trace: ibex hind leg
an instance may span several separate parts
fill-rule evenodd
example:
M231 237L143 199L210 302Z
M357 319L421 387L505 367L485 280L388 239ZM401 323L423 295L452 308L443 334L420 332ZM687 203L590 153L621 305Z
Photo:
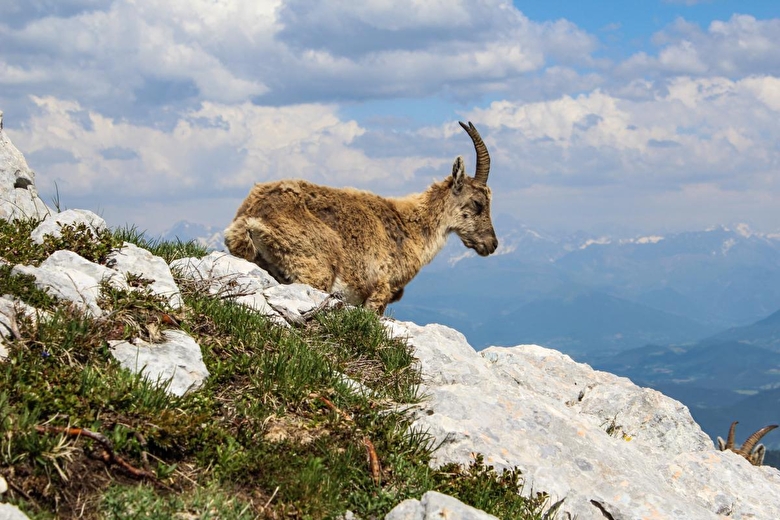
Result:
M241 217L235 220L225 231L225 244L232 255L245 259L256 264L267 272L281 283L290 283L290 280L286 280L284 274L279 269L268 254L262 240L257 239L259 223L258 219Z
M225 237L224 242L229 252L233 255L250 261L254 261L256 254L256 249L249 233L249 226L246 218L241 217L234 220L226 229L224 233Z
M261 222L256 219L249 227L248 234L252 240L256 255L254 262L267 271L280 283L304 283L322 291L331 292L337 274L336 267L323 262L323 258L334 258L327 253L329 244L323 239L312 241L310 236L303 241L316 247L302 249L300 238L308 234L313 234L311 230L292 230L287 234L283 235L277 232L272 232Z

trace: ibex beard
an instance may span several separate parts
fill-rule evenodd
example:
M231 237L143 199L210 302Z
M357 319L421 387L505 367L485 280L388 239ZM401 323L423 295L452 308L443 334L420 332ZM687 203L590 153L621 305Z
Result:
M225 244L232 254L254 262L282 283L303 283L324 291L339 294L347 303L366 306L382 314L388 304L400 300L406 285L443 247L449 234L455 232L465 245L484 257L493 253L498 245L490 214L491 192L487 184L491 161L486 146L473 124L460 123L474 143L477 159L474 178L466 175L463 158L459 156L454 162L451 175L443 181L434 183L424 192L397 198L387 198L351 188L340 189L317 185L301 180L286 180L256 184L239 208L234 220L225 232Z

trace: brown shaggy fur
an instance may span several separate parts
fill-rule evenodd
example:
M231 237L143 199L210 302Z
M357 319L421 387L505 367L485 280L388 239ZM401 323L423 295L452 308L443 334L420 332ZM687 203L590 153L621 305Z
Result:
M484 256L494 252L498 244L490 217L491 192L487 185L465 174L462 157L458 157L454 163L452 176L429 187L425 192L400 198L384 198L369 192L349 188L339 189L317 185L301 180L288 180L256 184L238 210L234 222L225 230L225 243L232 254L255 262L282 283L301 282L327 292L340 293L348 303L361 304L382 313L388 304L401 298L404 287L442 248L449 233L456 232L466 246Z

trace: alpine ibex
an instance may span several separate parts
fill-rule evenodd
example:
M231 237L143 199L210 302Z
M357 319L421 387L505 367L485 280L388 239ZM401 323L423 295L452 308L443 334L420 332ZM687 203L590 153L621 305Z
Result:
M764 445L758 443L764 435L778 427L778 425L770 425L760 429L751 435L743 444L741 448L735 448L735 428L739 421L734 421L730 427L726 442L721 437L717 437L719 451L730 450L744 457L752 464L756 466L762 465L766 453L766 449Z
M225 232L225 243L231 254L255 262L281 283L304 283L324 291L339 294L347 303L366 306L382 314L388 304L401 299L405 285L442 249L450 232L456 233L465 245L484 257L493 253L498 245L490 214L491 190L486 186L491 162L487 149L475 126L459 123L472 139L477 155L474 178L467 176L461 155L454 162L451 176L430 186L425 192L398 198L388 198L350 188L339 189L317 185L301 180L287 180L256 184L238 210L234 220Z

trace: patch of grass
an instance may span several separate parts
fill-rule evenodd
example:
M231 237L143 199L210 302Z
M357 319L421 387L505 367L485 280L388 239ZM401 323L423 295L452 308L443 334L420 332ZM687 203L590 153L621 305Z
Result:
M165 241L160 239L148 237L145 233L134 226L126 227L113 230L113 235L120 243L125 241L146 249L153 253L154 255L162 257L168 264L176 259L192 257L201 258L209 254L209 249L192 240L185 242L177 239L176 241Z
M87 260L101 264L105 263L107 255L114 250L120 248L122 244L108 228L99 229L94 235L86 223L80 223L74 226L70 225L62 226L60 236L46 235L44 239L43 248L47 256L57 250L69 250L75 252Z
M12 263L29 264L35 262L39 263L43 259L37 260L40 258L39 253L33 245L30 235L32 231L36 228L40 221L30 219L9 221L0 218L0 257Z
M135 519L154 520L169 520L173 518L200 519L204 520L217 518L221 519L250 520L256 518L252 504L233 497L214 485L195 489L192 494L182 495L161 492L150 485L141 484L133 486L114 485L107 489L98 507L104 520L131 520Z
M33 276L20 274L16 275L12 274L13 265L0 265L0 295L10 295L32 306L42 310L50 310L54 308L57 300L46 291L37 287Z
M0 219L0 256L13 264L38 265L52 253L58 250L68 250L73 251L88 260L99 263L104 263L107 255L113 250L121 247L121 243L109 229L101 229L95 235L85 223L75 225L66 225L61 227L61 236L57 237L50 235L45 236L43 244L39 245L33 242L30 235L40 222L33 219L9 221Z
M455 497L468 504L480 509L490 509L492 514L501 518L524 518L543 519L552 518L561 503L556 504L548 510L549 496L544 493L538 493L526 500L518 501L516 490L522 488L523 484L521 473L517 468L497 473L493 466L485 465L483 455L477 454L468 469L456 464L448 464L442 467L434 479L438 482L437 490Z
M323 312L304 329L284 329L245 307L210 297L192 288L183 291L185 307L174 316L166 302L144 291L125 291L102 285L101 306L108 311L102 318L88 317L67 306L55 306L49 316L35 321L19 319L21 338L9 344L9 359L0 365L0 472L12 486L6 497L35 518L331 518L350 509L363 518L380 518L404 498L419 498L426 490L437 489L505 518L541 518L542 498L524 499L516 493L521 481L518 471L499 474L479 461L470 468L431 469L432 438L412 428L404 409L418 400L420 374L407 344L389 337L375 314L360 308ZM121 368L111 357L107 340L139 337L154 341L165 327L181 327L199 341L210 376L200 390L177 399L154 384ZM173 258L206 253L189 246L156 244ZM141 481L116 461L117 456L133 468L155 475ZM0 283L24 285L30 281L0 279ZM71 434L85 428L99 437Z

